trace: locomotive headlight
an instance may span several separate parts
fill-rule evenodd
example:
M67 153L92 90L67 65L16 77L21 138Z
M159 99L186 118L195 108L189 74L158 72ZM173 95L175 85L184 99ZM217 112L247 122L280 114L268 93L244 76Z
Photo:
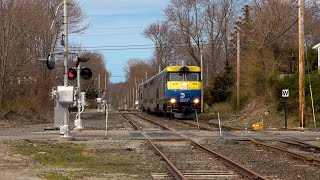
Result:
M197 104L201 101L199 99L195 99L192 101L196 104Z
M175 102L176 104L176 99L172 98L171 100L170 98L170 103L174 104Z

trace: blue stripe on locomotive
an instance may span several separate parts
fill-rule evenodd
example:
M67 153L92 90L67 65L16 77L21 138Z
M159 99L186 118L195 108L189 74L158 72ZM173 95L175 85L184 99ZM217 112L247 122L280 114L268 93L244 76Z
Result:
M165 98L170 99L174 98L176 99L178 103L192 103L195 98L200 99L201 97L201 90L167 90L166 95L168 96Z

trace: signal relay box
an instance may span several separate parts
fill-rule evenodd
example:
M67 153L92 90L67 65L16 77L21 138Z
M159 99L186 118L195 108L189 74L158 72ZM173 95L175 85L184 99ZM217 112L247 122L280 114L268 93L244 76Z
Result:
M63 107L67 107L71 105L73 105L74 101L74 86L58 86L57 89L58 100L59 104Z

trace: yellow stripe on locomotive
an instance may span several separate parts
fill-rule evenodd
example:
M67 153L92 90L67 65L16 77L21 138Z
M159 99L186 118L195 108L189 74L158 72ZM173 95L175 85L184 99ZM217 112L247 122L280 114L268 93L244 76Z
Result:
M167 72L179 72L183 66L169 66L165 68L164 71ZM201 72L201 70L199 66L184 66L187 67L189 70L189 72Z

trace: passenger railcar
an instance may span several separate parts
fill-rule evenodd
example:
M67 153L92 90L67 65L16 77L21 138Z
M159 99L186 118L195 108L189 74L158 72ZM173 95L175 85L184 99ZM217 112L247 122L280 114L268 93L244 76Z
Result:
M163 114L172 116L175 118L194 118L195 112L200 113L201 109L201 82L200 75L201 71L200 67L196 66L169 66L156 75L139 85L139 106L142 111L152 112L158 114Z

